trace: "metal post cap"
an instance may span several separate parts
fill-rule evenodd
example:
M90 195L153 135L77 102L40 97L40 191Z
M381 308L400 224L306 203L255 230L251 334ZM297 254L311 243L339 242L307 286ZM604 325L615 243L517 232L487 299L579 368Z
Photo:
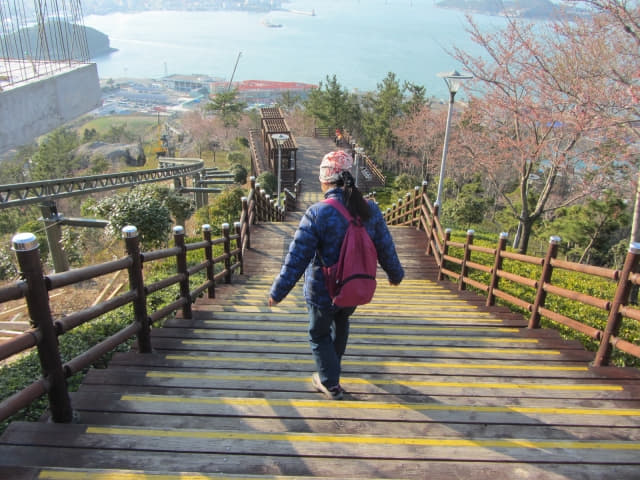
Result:
M223 223L222 226L223 229L228 229L230 225L228 224L230 223Z
M470 229L468 230L467 231L467 235L473 235L475 234L475 230L471 229Z
M19 233L13 236L12 241L14 251L28 251L33 250L38 248L38 243L37 239L35 235L31 233L26 232L24 233Z
M509 235L508 232L501 232L500 234L500 238L508 238Z
M204 232L208 232L212 230L212 228L210 224L204 224L203 226L202 224L202 229Z
M138 236L138 230L135 226L131 225L128 225L122 228L122 237L125 238L134 238Z
M629 248L629 252L635 254L639 254L640 252L640 243L638 242L631 242Z
M449 233L448 234L452 233L452 229L451 228L447 228L446 230L445 228L445 233Z
M238 227L242 224L238 221L234 222L234 228Z
M553 244L557 244L561 243L561 237L559 236L551 236L549 240L549 243Z
M173 230L174 235L184 235L185 231L184 227L182 226L175 226L174 225Z

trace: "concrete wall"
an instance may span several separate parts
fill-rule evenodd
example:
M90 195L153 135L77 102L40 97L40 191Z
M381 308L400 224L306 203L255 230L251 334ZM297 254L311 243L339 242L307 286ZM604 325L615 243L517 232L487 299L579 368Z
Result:
M39 136L45 134L66 123L98 107L101 102L101 94L96 64L79 65L72 70L31 82L21 86L0 92L0 153L12 148L27 144Z

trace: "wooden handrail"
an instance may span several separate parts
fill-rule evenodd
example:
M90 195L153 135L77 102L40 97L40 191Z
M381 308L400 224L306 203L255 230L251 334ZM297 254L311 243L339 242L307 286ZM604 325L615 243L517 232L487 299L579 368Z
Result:
M198 296L206 292L209 298L215 298L215 285L221 281L231 283L233 274L243 274L244 249L249 248L251 224L260 221L284 220L284 210L277 208L261 190L252 176L250 194L244 198L240 221L235 223L232 230L228 224L223 225L223 237L211 239L211 226L203 225L203 240L186 244L183 227L174 227L174 247L148 252L140 252L137 230L134 226L124 227L123 234L127 255L121 259L48 276L44 276L36 237L29 233L14 235L14 245L23 279L0 290L0 303L25 297L34 328L0 345L0 361L37 347L43 371L43 378L1 402L0 407L0 422L14 414L44 394L48 395L52 421L66 423L74 419L65 378L87 367L98 358L134 336L137 336L139 353L152 352L150 329L152 323L181 310L183 318L192 318L191 305ZM50 291L103 275L121 271L128 272L130 289L125 293L54 321L50 308ZM131 323L115 334L63 364L58 349L57 337L104 314L129 304L133 306L133 317ZM176 274L145 285L142 273L143 264L171 258L176 258ZM177 300L149 313L147 296L176 284L180 285L180 295ZM191 267L187 266L187 252L204 251L205 261ZM191 283L195 273L205 271L205 280L192 289ZM213 258L213 247L221 244L225 253Z
M461 290L469 285L486 296L486 306L493 305L497 297L521 312L529 312L529 328L539 328L541 316L599 341L599 348L594 360L596 366L609 365L613 349L617 349L640 359L640 346L618 336L622 317L640 322L640 308L628 305L630 285L640 284L640 273L636 273L640 264L640 244L632 244L627 254L625 265L622 270L585 265L556 258L560 238L552 237L545 258L521 254L506 250L507 233L501 234L497 246L492 248L473 245L473 235L468 234L465 241L451 241L450 230L443 230L440 223L438 205L432 205L426 193L426 183L417 188L384 212L386 223L393 225L415 225L426 233L426 254L433 256L439 268L438 281L447 278L456 283ZM560 284L555 271L575 272L585 276L609 281L615 289L614 298L598 298L586 292L579 292ZM546 301L547 294L581 304L600 311L607 316L606 327L602 329L569 317L565 312L552 310ZM518 263L537 266L538 276L529 278L504 270L503 263L505 259ZM509 286L524 287L530 294L530 299L519 298L505 291Z

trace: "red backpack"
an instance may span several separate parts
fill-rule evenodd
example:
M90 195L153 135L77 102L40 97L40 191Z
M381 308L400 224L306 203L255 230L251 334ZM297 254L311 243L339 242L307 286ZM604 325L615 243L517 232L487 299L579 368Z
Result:
M338 210L350 223L345 234L337 263L329 267L322 267L327 289L334 305L341 307L351 307L365 304L370 302L374 294L376 287L377 253L375 246L359 217L354 218L342 203L333 198L323 200Z

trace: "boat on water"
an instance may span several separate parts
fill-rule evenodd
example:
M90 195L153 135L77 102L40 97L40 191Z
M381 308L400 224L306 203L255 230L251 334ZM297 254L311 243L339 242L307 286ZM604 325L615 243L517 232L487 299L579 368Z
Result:
M277 23L273 23L268 20L269 19L263 18L261 21L261 23L265 26L269 28L281 28L284 26L281 24Z
M295 14L311 16L316 16L315 9L310 10L312 11L303 11L291 9L287 10L291 13Z

